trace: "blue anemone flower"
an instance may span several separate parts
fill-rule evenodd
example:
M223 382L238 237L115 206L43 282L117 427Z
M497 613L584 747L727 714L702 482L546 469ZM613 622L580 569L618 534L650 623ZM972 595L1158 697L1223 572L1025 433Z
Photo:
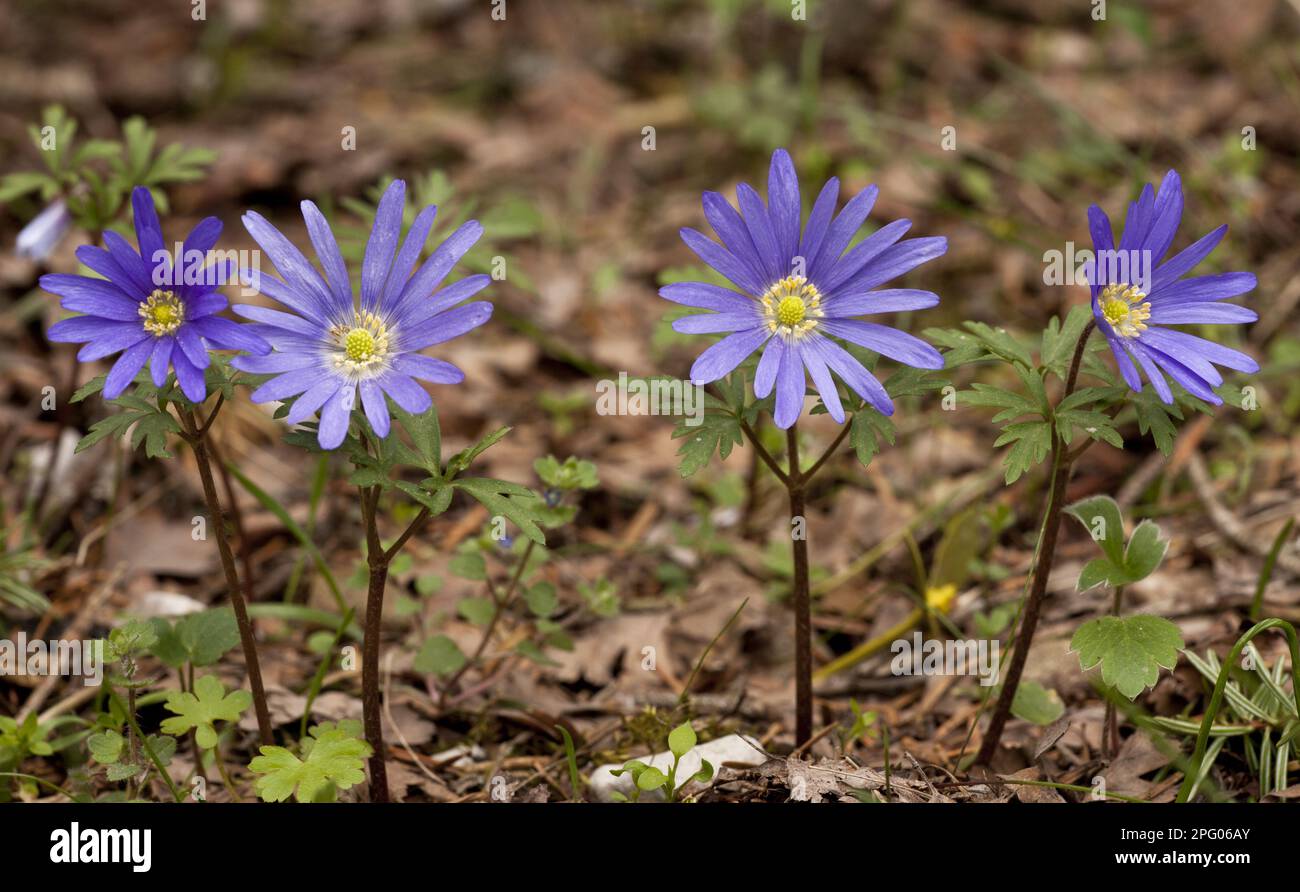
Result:
M1156 192L1147 183L1136 202L1130 203L1119 245L1114 245L1111 221L1100 207L1092 205L1087 213L1096 256L1090 283L1093 314L1113 353L1125 382L1136 392L1143 387L1139 365L1161 400L1170 405L1174 398L1165 373L1195 397L1219 406L1223 400L1212 390L1224 381L1216 365L1252 374L1260 369L1255 360L1241 352L1167 326L1171 324L1236 324L1256 321L1258 315L1248 308L1219 302L1255 289L1257 277L1245 271L1182 278L1211 253L1228 229L1222 225L1165 261L1181 221L1183 196L1180 177L1171 169Z
M482 225L471 219L460 226L416 269L436 214L436 206L425 207L417 216L399 249L405 199L405 183L396 179L380 200L362 263L359 304L354 301L348 270L328 223L314 203L305 200L301 206L308 233L323 270L323 276L289 240L259 214L249 211L242 220L283 278L246 270L246 283L292 312L236 304L234 312L256 323L254 327L275 349L268 357L238 357L236 367L249 372L277 374L250 395L254 403L296 398L286 420L295 425L320 412L318 442L324 450L339 447L346 435L357 395L375 434L386 438L391 428L386 396L407 413L418 414L431 408L431 397L416 379L439 383L460 383L464 372L450 363L423 355L420 351L452 339L488 321L493 305L483 301L460 305L491 282L489 275L472 275L438 290L443 280L483 233Z
M691 228L681 230L682 239L703 261L735 284L740 292L699 281L667 285L659 295L678 304L715 311L677 319L672 326L681 333L731 333L699 355L690 372L693 383L706 384L727 375L757 349L764 349L755 374L754 391L760 399L776 391L774 421L783 430L796 422L805 404L805 369L831 416L841 424L846 417L831 372L882 414L893 414L893 402L880 382L835 339L848 341L910 366L929 369L943 368L943 358L931 345L903 331L851 318L861 315L933 308L940 300L935 293L911 289L872 290L947 251L947 239L940 237L900 240L912 224L905 219L889 223L845 251L867 217L879 192L874 185L862 190L835 216L839 185L834 177L824 185L801 229L800 186L789 154L781 148L771 158L767 204L749 184L738 185L739 212L718 192L703 194L704 214L723 244L719 245Z
M162 386L171 367L186 398L200 404L206 397L204 370L209 364L208 346L265 354L271 347L245 326L214 315L227 307L227 299L216 291L234 271L234 261L221 261L205 267L192 267L191 257L206 257L218 240L223 224L213 216L200 221L185 239L180 260L184 269L175 268L165 246L155 205L148 188L136 187L131 195L138 250L113 230L104 232L105 249L87 245L76 249L79 261L104 278L62 274L46 274L39 279L41 288L62 297L62 308L83 314L56 322L47 333L50 341L84 343L77 356L83 363L122 352L105 379L103 398L113 400L123 392L148 360L154 384Z

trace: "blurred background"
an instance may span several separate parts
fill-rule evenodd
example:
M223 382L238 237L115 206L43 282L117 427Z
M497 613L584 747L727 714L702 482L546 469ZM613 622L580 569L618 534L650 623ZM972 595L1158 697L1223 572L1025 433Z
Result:
M1221 416L1196 430L1224 499L1261 523L1245 533L1263 541L1295 495L1294 415L1300 410L1300 339L1292 311L1300 296L1300 2L901 0L547 0L224 0L141 3L88 0L7 0L0 13L0 175L41 166L27 129L55 102L81 123L77 137L120 138L125 119L142 115L166 143L215 152L206 178L166 186L171 238L210 214L225 221L224 247L254 248L238 217L255 208L304 246L299 200L316 200L359 257L367 211L385 177L400 177L443 210L440 233L468 214L487 227L471 269L504 256L508 275L484 294L498 306L491 324L436 351L466 370L466 383L434 390L449 450L504 424L515 430L485 458L491 475L533 484L532 459L552 452L596 461L602 485L585 495L576 529L554 546L562 597L587 607L611 591L617 610L574 615L573 649L504 682L510 695L549 715L625 715L680 686L702 649L748 595L737 629L709 655L700 690L746 693L750 727L785 719L789 696L784 495L743 450L683 482L668 418L597 417L593 382L619 373L684 375L707 339L673 334L656 289L698 263L676 235L682 225L705 229L699 192L763 184L773 148L791 149L806 198L831 174L842 178L841 198L875 182L881 189L869 226L908 216L914 235L946 235L949 253L906 277L905 285L938 291L942 305L900 322L913 331L973 319L1031 332L1087 297L1086 288L1044 284L1044 252L1089 246L1085 212L1095 202L1117 220L1140 187L1176 167L1188 193L1177 249L1226 221L1230 233L1201 271L1254 270L1260 287L1245 298L1261 321L1224 338L1261 359L1262 412ZM177 593L207 604L222 590L211 547L188 536L198 482L187 461L150 462L124 446L72 456L71 445L106 409L96 400L43 412L42 387L64 388L71 354L42 338L61 311L34 283L43 271L73 272L85 233L70 232L40 261L13 251L19 232L45 205L31 193L0 207L0 463L8 546L27 540L20 518L60 429L69 427L39 541L23 558L23 583L51 600L50 622L65 621L123 560L104 617ZM898 441L865 470L848 459L828 473L809 524L817 575L823 659L905 614L914 561L895 532L911 530L928 561L949 518L971 503L998 510L968 583L981 610L1017 598L1032 540L1036 479L1003 489L987 418L977 411L941 412L934 394L900 409ZM1158 503L1179 542L1166 568L1134 595L1145 610L1175 616L1193 641L1235 628L1231 599L1249 596L1258 558L1224 543L1191 492L1133 429L1126 449L1093 448L1080 466L1071 496L1161 485ZM353 496L339 474L312 505L312 461L281 442L278 422L241 399L221 421L222 451L312 532L342 579L360 560ZM413 652L431 627L474 642L453 605L475 585L446 575L447 555L485 519L458 507L423 534L398 584L429 603L392 629ZM278 599L302 558L277 516L242 493L261 598ZM263 660L269 683L294 688L316 665L289 623L265 628L286 652ZM943 763L954 747L932 724L966 714L967 702L929 705L929 724L900 731L920 757ZM1030 669L1068 702L1087 691L1071 655ZM1080 530L1068 529L1060 584L1090 553ZM647 641L671 654L657 673L634 672ZM327 604L320 580L308 571L293 601ZM1100 593L1060 606L1058 618L1095 610ZM835 431L820 415L806 434L823 445ZM1300 594L1278 582L1278 608L1294 610ZM410 731L436 749L446 729ZM914 702L887 707L904 727ZM844 572L874 550L868 574ZM78 368L78 385L104 369Z

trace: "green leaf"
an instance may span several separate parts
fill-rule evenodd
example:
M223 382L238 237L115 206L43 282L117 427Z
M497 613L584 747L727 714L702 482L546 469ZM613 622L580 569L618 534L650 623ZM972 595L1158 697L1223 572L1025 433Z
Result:
M179 619L173 628L162 618L155 618L152 622L158 640L151 648L152 652L167 665L177 668L188 662L199 667L215 664L226 653L240 643L238 627L232 609L223 607L193 613Z
M441 458L441 432L436 406L431 406L428 411L416 415L406 412L394 404L389 409L410 438L421 465L433 477L442 477Z
M651 791L665 787L667 783L667 777L663 772L652 766L648 766L636 776L636 786L643 791Z
M1101 663L1102 681L1130 700L1157 681L1160 667L1171 669L1176 665L1178 653L1185 645L1176 625L1160 616L1139 615L1125 618L1106 616L1087 622L1076 631L1071 642L1071 650L1078 653L1081 667L1085 672Z
M1015 716L1038 725L1048 725L1057 720L1064 712L1064 706L1057 692L1033 681L1022 680L1014 695L1011 710Z
M1064 381L1079 338L1092 316L1091 306L1087 304L1078 304L1069 311L1063 325L1057 317L1052 318L1042 335L1040 354L1041 366Z
M668 744L670 751L679 759L696 746L697 737L689 722L685 722L673 729L668 736Z
M718 411L716 407L721 403L707 393L705 399L706 410L696 425L687 424L694 418L679 420L672 434L673 439L684 439L678 449L680 477L689 478L708 464L716 452L724 462L735 446L743 443L743 432L738 418L728 410ZM716 408L709 409L710 400Z
M1081 592L1100 584L1115 586L1128 585L1146 578L1158 567L1168 547L1168 541L1160 539L1160 530L1153 521L1145 520L1139 524L1125 546L1121 514L1118 505L1107 496L1097 496L1068 507L1066 512L1080 521L1102 548L1104 556L1089 562L1080 574L1077 586Z
M525 594L525 600L530 611L539 618L547 618L554 614L558 607L558 597L555 586L548 582L542 581L531 587Z
M459 614L471 623L480 626L486 626L492 619L496 611L495 603L489 598L481 597L462 598L458 603L457 608Z
M1144 435L1150 433L1158 449L1166 456L1171 456L1177 431L1172 419L1182 420L1183 414L1177 405L1166 406L1149 389L1139 393L1131 395L1130 400L1136 412L1139 426L1139 432Z
M962 391L957 396L959 404L972 407L997 408L1002 410L993 416L992 421L998 425L1025 415L1038 415L1041 419L1042 415L1040 408L1035 402L1016 392L988 384L974 383L971 391Z
M592 462L579 459L570 455L562 463L551 454L543 458L538 458L534 463L534 469L541 481L550 487L565 491L596 488L599 484L596 465Z
M1065 508L1065 513L1079 521L1103 550L1107 557L1116 565L1122 564L1125 538L1122 515L1118 503L1108 495L1099 495L1075 503Z
M714 766L707 760L702 760L701 768L695 774L692 779L700 783L707 783L713 778L715 771Z
M873 407L865 406L852 414L849 442L858 460L865 468L886 443L893 444L895 440L895 429L890 419L882 415Z
M466 492L486 507L493 516L499 515L504 516L514 523L524 535L539 545L545 545L545 535L539 524L540 517L538 508L545 503L529 489L520 485L490 478L462 478L455 481L453 486Z
M1052 427L1045 420L1034 422L1019 422L1007 425L994 443L995 447L1012 444L1003 461L1006 484L1011 484L1031 468L1042 462L1046 457L1050 448Z
M517 644L514 651L534 663L542 666L555 667L561 665L556 661L551 659L539 645L532 641L526 639Z
M110 729L87 737L87 743L91 756L96 762L107 765L119 761L125 745L125 739L119 732Z
M1159 566L1168 548L1168 540L1160 539L1160 528L1150 519L1141 522L1135 529L1129 540L1124 559L1124 567L1129 583L1138 581L1147 577Z
M469 467L476 458L507 435L510 431L511 427L502 427L488 434L472 446L458 453L449 460L446 475L449 478L453 477Z
M216 721L237 722L240 716L252 703L252 694L243 690L237 690L227 693L219 679L211 674L196 679L194 693L173 691L168 694L164 707L178 716L164 719L160 727L167 734L179 736L185 734L192 729L196 731L196 740L200 747L207 749L215 746L218 738L214 725Z
M459 670L467 661L466 656L452 639L445 635L437 635L426 640L412 663L413 668L418 672L447 676Z
M311 739L304 742L305 762L286 748L275 746L261 746L259 755L250 762L249 769L260 776L254 784L258 794L264 801L281 802L293 795L298 802L313 802L332 798L333 788L347 789L365 779L364 760L374 752L368 743L357 738L353 728L340 722L338 727L323 725L311 728Z
M476 550L457 554L449 564L449 572L458 577L475 581L481 581L487 578L486 562L482 554Z

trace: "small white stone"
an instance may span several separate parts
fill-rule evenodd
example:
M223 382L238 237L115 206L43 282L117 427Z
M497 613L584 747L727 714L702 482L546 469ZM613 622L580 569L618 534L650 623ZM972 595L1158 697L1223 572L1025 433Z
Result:
M768 758L754 738L734 734L696 746L681 758L677 772L677 783L680 789L685 779L692 777L700 768L706 758L714 768L714 777L707 785L692 781L683 788L683 794L696 793L710 785L717 779L717 771L723 763L737 764L752 767L763 764ZM590 778L590 794L596 801L607 802L614 801L613 793L617 791L630 798L634 786L631 773L615 776L611 772L623 768L623 763L610 763L598 767ZM633 757L667 774L674 758L670 750L647 757ZM661 790L641 793L640 801L661 801L665 798Z

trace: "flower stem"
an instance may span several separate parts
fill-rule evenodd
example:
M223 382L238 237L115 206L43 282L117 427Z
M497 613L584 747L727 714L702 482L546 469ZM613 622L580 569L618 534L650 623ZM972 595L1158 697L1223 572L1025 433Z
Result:
M1108 699L1105 714L1102 745L1103 749L1103 756L1109 761L1117 755L1120 746L1116 707L1113 700ZM1118 617L1121 610L1124 586L1120 585L1114 587L1111 611L1109 615Z
M1075 456L1068 452L1056 429L1054 420L1050 420L1052 427L1052 469L1037 552L1019 629L1014 632L1009 644L1015 647L994 711L974 763L988 765L996 752L1022 675L1039 618L1048 580L1053 564L1062 515L1064 497ZM1068 372L1062 400L1074 393L1087 342L1096 324L1091 319L1079 336Z
M253 626L247 610L247 603L252 597L251 580L246 578L241 585L227 531L224 514L217 492L207 443L208 439L207 427L199 425L196 415L191 411L179 410L179 414L184 430L184 437L190 446L196 461L208 510L214 524L219 553L240 636L262 744L271 746L274 741L270 716L260 671Z
M365 736L373 751L369 760L370 776L370 802L389 802L385 752L382 730L379 676L379 655L382 630L382 611L389 566L388 552L383 548L379 537L376 518L377 491L362 488L360 492L362 513L367 545L368 587L364 626L362 677L363 716Z
M806 477L800 470L797 425L793 425L787 430L788 472L786 479L790 507L793 562L793 595L795 650L796 716L795 745L801 746L811 739L812 731L812 672L809 567L806 535L805 490ZM800 525L797 531L793 528L796 522Z

